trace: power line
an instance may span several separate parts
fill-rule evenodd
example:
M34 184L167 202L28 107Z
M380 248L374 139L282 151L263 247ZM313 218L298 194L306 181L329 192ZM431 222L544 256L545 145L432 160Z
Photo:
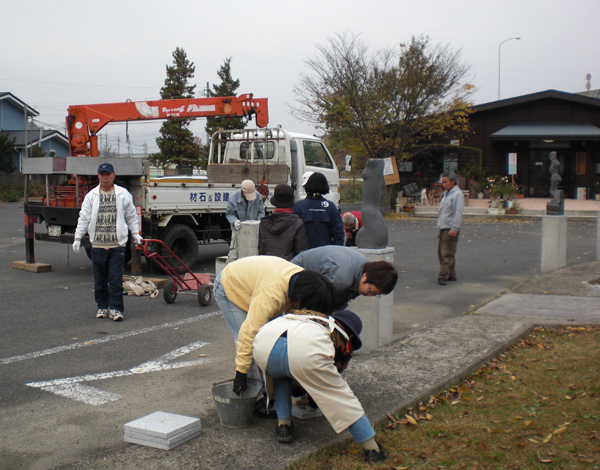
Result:
M143 89L159 89L160 87L125 86L121 85L108 85L86 84L69 83L59 82L54 82L38 81L18 79L12 79L0 78L0 80L4 81L21 82L27 83L48 84L58 85L77 86L93 87L110 88L120 88Z

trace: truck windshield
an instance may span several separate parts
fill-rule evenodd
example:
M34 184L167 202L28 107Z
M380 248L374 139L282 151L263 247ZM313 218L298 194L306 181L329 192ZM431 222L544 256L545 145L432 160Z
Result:
M273 159L274 155L275 145L271 140L267 142L254 142L254 159ZM251 157L249 143L243 142L240 147L240 159L244 160L248 159L249 161Z
M327 168L332 169L333 165L322 143L317 141L312 141L304 140L303 144L305 163L306 166L312 166L322 168Z

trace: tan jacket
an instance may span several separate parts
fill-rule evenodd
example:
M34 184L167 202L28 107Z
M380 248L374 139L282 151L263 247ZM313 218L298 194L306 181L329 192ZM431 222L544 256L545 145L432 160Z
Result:
M289 282L291 277L304 269L279 257L267 256L253 256L240 259L227 265L221 273L221 281L228 299L238 307L247 312L247 316L238 333L236 365L236 370L246 374L253 360L252 343L256 334L261 327L272 319L291 309L291 303L289 297Z
M281 335L287 331L289 367L293 376L312 397L337 433L341 432L358 420L364 413L362 406L336 368L334 362L335 351L330 332L334 325L334 320L330 317L329 328L310 320L311 316L287 314L272 321L263 326L254 339L254 359L261 369L265 371L274 345Z

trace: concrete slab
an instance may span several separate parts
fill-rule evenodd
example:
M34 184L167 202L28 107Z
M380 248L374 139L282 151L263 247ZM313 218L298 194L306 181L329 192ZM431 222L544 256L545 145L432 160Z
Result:
M172 439L164 440L157 438L150 438L143 435L130 434L126 434L124 440L127 442L135 444L158 448L164 450L171 450L180 445L200 435L200 428L197 429L193 429L179 435Z
M163 439L169 439L183 432L200 426L200 419L198 418L180 415L159 411L125 424L124 427L125 433L134 433L157 437Z

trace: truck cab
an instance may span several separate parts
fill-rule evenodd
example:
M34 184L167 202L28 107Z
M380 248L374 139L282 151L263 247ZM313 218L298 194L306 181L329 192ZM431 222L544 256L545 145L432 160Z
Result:
M222 130L215 133L211 142L207 172L209 183L240 183L245 179L251 179L257 184L269 185L271 194L276 184L288 184L294 189L296 201L306 198L306 194L302 185L302 176L306 171L319 172L325 175L330 187L330 195L339 207L339 173L335 162L321 139L305 134L288 132L280 127L270 129L250 130Z

